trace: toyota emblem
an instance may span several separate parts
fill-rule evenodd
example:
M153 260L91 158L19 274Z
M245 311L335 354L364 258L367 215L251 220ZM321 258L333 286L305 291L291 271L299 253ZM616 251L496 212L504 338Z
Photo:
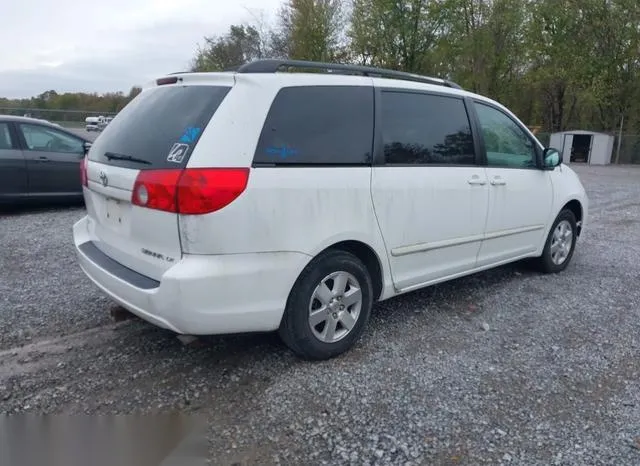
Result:
M106 187L108 184L108 178L105 172L100 170L99 177L103 186Z

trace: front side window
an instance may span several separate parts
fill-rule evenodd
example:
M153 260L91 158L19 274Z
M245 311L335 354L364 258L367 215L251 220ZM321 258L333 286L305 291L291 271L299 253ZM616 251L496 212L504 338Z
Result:
M42 151L66 153L84 153L84 148L82 140L73 137L64 133L48 127L28 124L21 124L20 129L26 142L28 150L35 151Z
M12 138L9 129L9 125L6 123L0 123L0 150L9 150L13 148Z
M463 100L452 97L405 92L385 91L382 95L382 126L385 160L386 164L398 164L471 165L475 164L474 145L469 120Z
M370 165L373 140L374 106L373 88L365 86L305 86L283 88L278 93L269 111L259 140L253 162L260 163L284 165Z
M476 102L475 107L484 140L487 157L488 166L514 168L536 168L536 153L534 143L519 125L503 112L489 106Z

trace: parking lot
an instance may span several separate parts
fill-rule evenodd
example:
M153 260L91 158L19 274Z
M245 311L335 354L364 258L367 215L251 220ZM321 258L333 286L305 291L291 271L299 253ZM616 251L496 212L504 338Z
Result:
M96 138L100 133L98 132L92 131L88 131L85 129L80 127L76 128L72 128L68 128L68 130L74 133L91 141L95 140Z
M559 276L543 276L519 264L457 280L378 304L362 341L350 352L329 362L311 363L296 360L273 335L210 337L193 346L183 346L173 334L135 319L115 323L108 314L113 305L81 272L75 261L70 228L84 213L81 207L24 209L0 216L0 323L0 413L123 413L179 410L206 416L211 457L215 464L483 464L640 464L640 167L578 167L578 171L590 197L590 218L571 265Z

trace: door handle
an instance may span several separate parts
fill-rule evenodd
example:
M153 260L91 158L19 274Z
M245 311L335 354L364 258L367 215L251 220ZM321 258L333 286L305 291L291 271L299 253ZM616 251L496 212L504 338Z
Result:
M39 161L44 162L48 162L51 160L48 157L44 156L39 156L38 159Z
M483 179L477 176L474 176L468 180L468 184L471 185L485 185L486 183L487 182Z
M492 185L497 186L506 185L506 181L499 177L497 177L493 179L492 178L491 183Z

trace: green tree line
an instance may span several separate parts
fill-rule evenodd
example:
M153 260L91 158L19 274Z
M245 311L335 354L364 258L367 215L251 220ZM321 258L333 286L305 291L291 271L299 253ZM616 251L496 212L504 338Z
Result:
M248 23L232 25L225 34L206 37L196 50L190 67L194 71L228 70L258 58L287 58L371 65L441 77L455 81L467 89L493 98L506 105L539 134L571 129L586 129L611 133L640 134L640 3L636 0L284 0L274 22L258 17ZM41 117L66 120L82 120L87 114L116 113L141 90L135 87L128 93L93 94L45 92L30 99L11 100L0 98L0 112L7 113L7 109L49 109L50 114L38 113ZM622 139L622 149L640 161L640 137ZM62 114L53 111L69 110Z
M106 116L115 114L120 110L142 90L138 87L133 87L128 94L118 92L102 94L92 93L58 93L54 90L46 91L34 97L22 99L10 99L0 97L0 113L18 115L29 114L34 117L63 122L83 122L86 117L92 115L102 115Z
M623 120L625 132L640 132L640 1L631 0L289 0L283 3L275 22L271 25L259 19L251 23L233 25L225 35L208 37L196 52L192 65L193 71L209 71L230 69L257 58L288 58L370 65L448 78L469 90L494 98L512 109L524 122L542 132L551 132L577 128L609 132L618 131Z

